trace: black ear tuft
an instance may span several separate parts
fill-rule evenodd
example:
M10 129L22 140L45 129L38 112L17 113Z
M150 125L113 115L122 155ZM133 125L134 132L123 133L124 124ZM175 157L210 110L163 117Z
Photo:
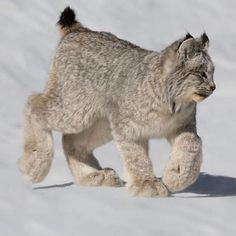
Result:
M202 43L205 44L209 42L209 39L206 33L204 32L201 37Z
M56 23L62 27L60 28L70 27L74 24L77 23L76 18L76 16L74 10L72 10L69 6L65 8L63 12L62 12L58 22Z
M177 49L179 49L183 42L187 40L187 39L191 39L192 38L193 40L193 36L189 33L187 33L184 39L182 39L179 43L177 47Z
M188 32L186 35L184 40L186 40L194 37Z

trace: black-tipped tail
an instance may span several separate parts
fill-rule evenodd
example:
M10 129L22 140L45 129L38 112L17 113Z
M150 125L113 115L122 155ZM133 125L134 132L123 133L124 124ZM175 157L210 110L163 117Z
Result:
M76 16L74 11L75 10L71 9L69 6L64 9L64 10L61 14L58 22L57 23L62 29L65 28L70 27L77 23L76 18Z

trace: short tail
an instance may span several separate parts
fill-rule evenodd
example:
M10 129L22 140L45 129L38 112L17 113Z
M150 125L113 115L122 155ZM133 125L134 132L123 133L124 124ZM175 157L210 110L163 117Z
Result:
M61 37L63 37L71 32L72 32L82 27L82 25L76 20L76 16L74 10L69 7L69 6L64 9L64 10L61 14L58 22L57 23L58 27L59 26Z

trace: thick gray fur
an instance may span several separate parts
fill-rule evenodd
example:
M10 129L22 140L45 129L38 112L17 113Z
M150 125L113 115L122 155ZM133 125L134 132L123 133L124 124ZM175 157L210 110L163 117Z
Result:
M57 130L63 134L63 146L68 163L76 182L81 185L90 186L122 186L124 182L120 179L115 171L108 168L102 169L93 154L94 149L112 140L115 142L122 158L128 190L131 195L147 197L167 196L169 191L174 192L182 190L192 184L198 178L202 157L202 145L196 129L196 104L213 93L215 86L213 80L214 66L208 54L209 39L205 34L198 38L186 36L175 42L162 51L157 52L144 49L118 38L110 33L93 31L76 22L71 27L61 27L61 40L56 50L55 56L51 66L47 88L43 93L35 94L29 97L25 111L25 136L24 155L19 161L19 169L33 182L41 182L48 172L53 158L53 150L52 131ZM172 146L169 159L161 179L155 177L151 161L148 155L148 142L149 138L166 138Z

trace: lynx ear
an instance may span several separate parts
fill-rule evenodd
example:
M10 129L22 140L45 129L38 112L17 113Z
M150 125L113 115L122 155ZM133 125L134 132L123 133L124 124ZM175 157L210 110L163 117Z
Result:
M200 39L200 43L203 50L207 50L209 47L209 39L206 33L205 32L201 35Z
M190 36L189 32L185 37L180 43L178 47L178 48L177 52L181 59L182 58L187 59L187 58L191 58L194 54L195 48L195 44L196 44L195 40L191 34Z

